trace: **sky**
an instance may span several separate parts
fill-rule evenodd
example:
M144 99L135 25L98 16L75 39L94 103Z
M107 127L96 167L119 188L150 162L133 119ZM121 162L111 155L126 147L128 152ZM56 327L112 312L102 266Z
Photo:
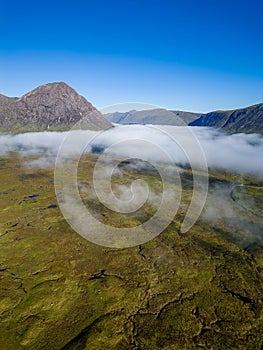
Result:
M219 109L231 109L263 102L263 23L262 18L263 2L258 0L172 0L128 0L122 1L110 0L84 1L80 0L12 1L1 0L0 18L1 42L0 49L0 93L10 96L20 96L38 86L49 82L64 81L83 95L99 109L110 105L131 102L137 102L150 104L171 109L204 112Z

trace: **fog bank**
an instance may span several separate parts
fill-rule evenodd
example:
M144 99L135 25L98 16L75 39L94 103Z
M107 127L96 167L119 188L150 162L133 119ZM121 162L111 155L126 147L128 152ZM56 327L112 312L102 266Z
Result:
M253 174L263 178L263 137L258 134L240 134L228 135L212 128L200 127L155 126L131 125L120 125L103 132L85 131L74 131L78 136L87 137L87 145L86 152L102 152L106 149L114 144L114 149L112 153L117 156L132 158L134 153L143 152L144 157L150 161L163 161L159 153L154 152L154 146L168 152L173 155L172 163L185 165L190 163L198 165L198 155L192 159L189 160L183 149L180 148L177 141L190 149L192 142L192 137L197 139L204 153L209 168L214 169L222 169L243 174ZM67 132L40 132L38 133L27 133L15 135L5 134L0 134L0 154L4 155L10 152L17 152L22 156L39 155L39 159L34 161L31 165L40 166L48 166L54 164L55 158L61 143L67 134ZM153 147L143 147L143 141L151 142ZM75 145L68 145L69 152L74 153L74 149ZM189 132L185 130L190 130L192 136L189 136Z

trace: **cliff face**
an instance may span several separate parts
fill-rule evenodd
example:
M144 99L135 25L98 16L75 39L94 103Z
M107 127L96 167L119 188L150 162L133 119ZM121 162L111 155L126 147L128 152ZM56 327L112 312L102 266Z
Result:
M89 102L85 98L81 96L73 89L65 83L50 83L41 86L24 95L20 98L10 98L0 94L0 127L2 131L21 131L56 130L69 130L75 123L84 118L86 119L85 127L94 130L105 129L111 127L111 123L107 121L99 111Z
M221 128L226 131L232 133L242 133L240 132L249 133L259 133L263 134L263 104L256 105L241 109L229 111L218 111L212 112L202 116L196 120L190 123L189 125L194 126L212 126L217 128Z

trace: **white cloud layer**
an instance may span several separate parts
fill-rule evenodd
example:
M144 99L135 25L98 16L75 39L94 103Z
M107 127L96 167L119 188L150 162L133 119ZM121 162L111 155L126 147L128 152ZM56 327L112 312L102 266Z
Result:
M193 127L189 129L194 136L189 135L188 128L183 127L163 126L155 127L139 125L128 125L124 126L120 125L101 133L97 133L93 131L73 131L80 134L82 138L87 134L87 140L93 139L89 145L88 141L87 152L100 149L103 150L114 145L111 152L116 155L128 158L133 158L135 154L143 153L143 159L147 158L150 161L162 161L162 152L171 154L175 163L186 164L189 162L185 153L177 144L178 140L190 149L195 147L197 139L202 148L209 167L248 174L254 174L263 178L263 137L258 134L240 134L228 135L212 128ZM0 134L0 155L6 154L11 151L19 152L21 156L34 155L39 155L39 160L35 160L31 165L42 166L49 166L53 164L60 145L68 132L41 132L39 133L28 133L15 135L5 134ZM198 149L195 156L191 155L191 164L199 165ZM69 151L74 153L74 149L75 145L68 145ZM162 151L156 152L157 149Z

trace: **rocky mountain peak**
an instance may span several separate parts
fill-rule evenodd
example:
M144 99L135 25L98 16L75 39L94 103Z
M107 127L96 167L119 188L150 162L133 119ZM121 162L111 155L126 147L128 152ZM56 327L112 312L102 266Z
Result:
M73 97L78 98L79 96L77 92L67 84L64 82L55 82L53 83L48 83L40 86L22 96L21 99L28 99L33 98L39 95L43 95L61 97L65 97L63 98L69 97Z
M35 130L67 130L80 120L85 119L85 127L95 130L104 129L111 127L111 125L94 106L67 84L63 82L55 82L42 85L24 95L20 98L7 100L0 97L0 123L1 129L6 129L11 130L16 129Z

